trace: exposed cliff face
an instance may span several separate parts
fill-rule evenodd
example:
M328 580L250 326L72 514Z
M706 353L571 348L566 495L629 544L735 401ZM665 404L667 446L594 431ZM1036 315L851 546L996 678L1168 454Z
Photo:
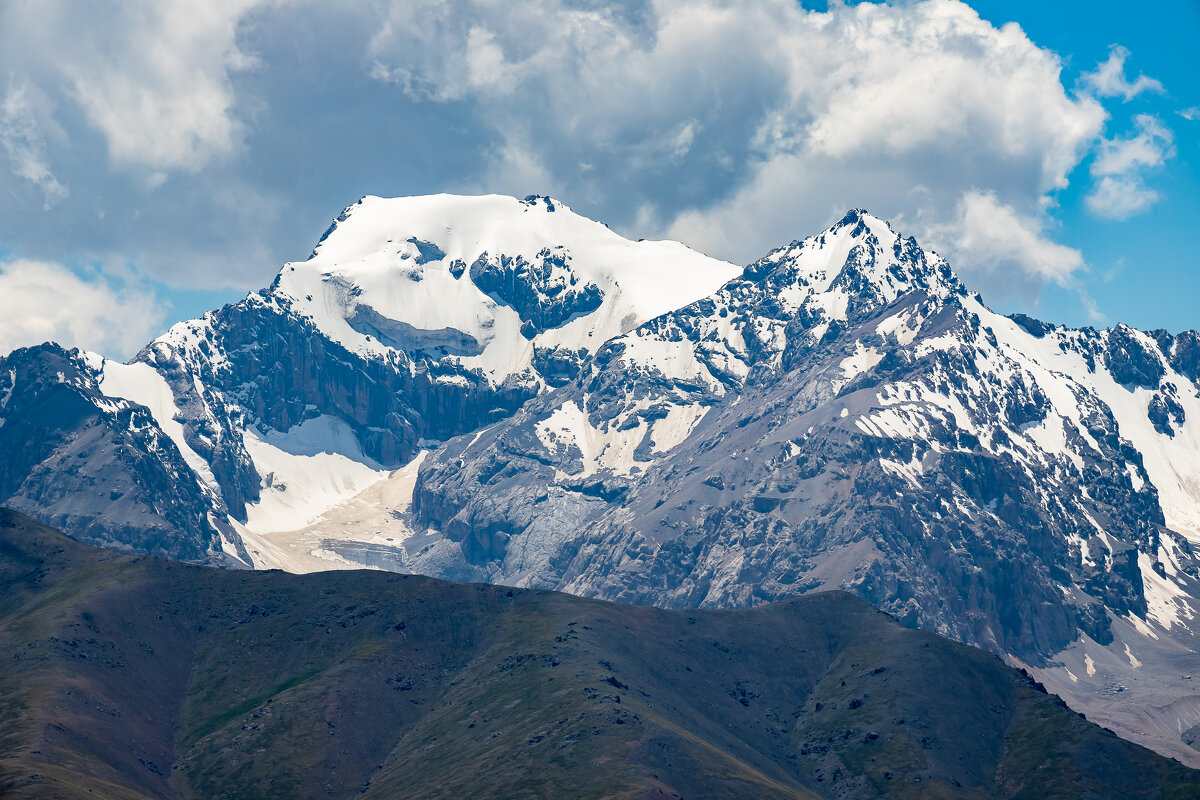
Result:
M404 350L383 357L363 358L326 337L311 321L292 312L286 301L263 292L178 327L143 350L137 358L166 377L178 402L187 441L212 467L230 512L240 521L246 521L245 507L260 501L261 477L244 442L245 427L286 432L314 417L331 417L348 427L364 455L383 467L397 467L412 459L422 439L442 440L507 416L537 392L532 383L493 384L476 371L465 370L453 362L414 361Z
M853 212L827 232L772 252L712 296L651 321L603 347L575 379L473 437L449 441L422 463L412 501L414 537L406 545L407 569L671 607L748 606L820 588L847 588L905 621L1033 665L1070 702L1130 736L1161 745L1200 721L1200 699L1185 678L1200 667L1194 621L1200 595L1200 392L1194 365L1196 334L1149 334L1127 328L1071 330L1024 317L998 316L958 282L944 261L862 212Z
M97 371L84 357L51 344L14 351L0 362L0 504L69 529L81 540L107 547L185 560L222 563L224 559L207 516L214 503L205 488L145 407L106 397L99 388Z
M1099 643L1111 642L1110 617L1132 618L1171 628L1194 615L1197 484L1187 482L1197 430L1186 426L1198 387L1172 365L1188 345L1165 352L1153 337L1127 328L1075 331L997 316L963 288L944 263L870 216L855 212L821 235L771 253L718 293L609 342L576 380L470 440L452 441L423 464L413 501L418 523L459 544L458 566L447 567L445 547L429 565L493 580L666 606L734 606L758 603L820 587L847 587L909 622L1025 659L1041 662L1084 634Z
M1024 317L997 316L959 282L944 260L859 210L817 236L788 244L740 271L668 242L630 242L544 198L438 198L364 199L340 216L306 262L285 265L270 288L166 332L125 365L48 346L0 360L0 446L18 455L0 467L0 493L12 505L90 541L178 558L304 569L365 564L456 579L498 582L669 607L743 607L823 588L847 588L905 621L1036 666L1068 697L1132 736L1200 724L1200 698L1180 676L1200 672L1194 628L1200 581L1200 336L1116 328L1071 330ZM1154 727L1109 712L1138 692L1138 702L1162 712Z
M532 262L520 256L513 258L505 256L491 257L485 252L469 267L469 275L476 287L514 309L522 321L521 334L530 341L538 334L562 325L574 317L586 315L600 308L603 302L604 292L593 282L582 283L571 268L570 256L562 253L563 247L553 251L548 248L541 250Z
M198 533L252 562L241 540L258 532L295 529L325 508L362 490L432 445L512 415L527 400L569 379L606 340L658 314L714 291L738 270L671 242L632 242L546 198L443 197L364 199L339 215L306 262L285 265L269 288L194 320L178 324L124 365L84 355L71 357L89 366L92 393L119 403L144 406L155 437L172 442L201 491L199 504L167 494L160 500L164 517L199 516ZM112 541L150 552L159 546L182 557L199 558L200 550L129 533L106 517L104 506L83 504L80 516L41 516L75 535L107 524ZM56 491L70 498L86 489L71 482L66 464L44 464L44 505ZM142 465L147 485L181 480L155 460ZM66 413L55 421L69 438L83 418ZM30 464L12 465L10 483L25 481Z

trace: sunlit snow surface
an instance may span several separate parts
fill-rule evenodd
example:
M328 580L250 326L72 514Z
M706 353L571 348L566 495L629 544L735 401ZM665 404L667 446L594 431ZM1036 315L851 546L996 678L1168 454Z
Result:
M180 413L171 390L163 376L146 363L123 364L89 354L92 365L101 369L100 389L107 396L131 401L147 408L158 425L176 446L187 464L196 474L202 485L214 492L219 492L216 480L209 466L186 442L183 429L178 419Z
M1001 427L1012 445L994 445L1023 464L1036 481L1045 483L1063 459L1076 469L1083 469L1080 446L1098 447L1083 417L1085 403L1099 403L1112 412L1122 438L1142 454L1144 472L1158 492L1167 527L1200 545L1200 395L1191 381L1165 365L1164 382L1192 389L1177 393L1186 418L1171 437L1155 430L1147 412L1154 390L1117 384L1102 362L1089 365L1076 341L1083 333L1057 328L1038 338L1009 318L994 313L965 290L958 298L964 314L977 320L982 333L966 347L957 329L915 340L923 322L916 310L905 307L875 323L875 332L921 355L943 350L968 353L989 385L973 375L931 375L917 382L888 382L878 390L874 407L854 415L853 424L866 435L937 443L930 425L945 424L989 442L994 428ZM622 370L660 375L673 389L632 398L621 415L605 426L588 423L588 397L569 399L537 427L544 443L578 448L586 476L603 469L626 475L637 463L631 455L646 426L625 424L652 403L663 402L682 417L682 434L654 448L661 453L684 441L708 410L677 388L682 384L701 383L715 395L726 394L726 381L742 382L762 350L752 356L744 344L748 328L764 348L770 366L787 345L780 322L760 317L733 323L733 315L711 312L690 321L702 333L686 337L670 324L650 325L620 337ZM852 294L842 272L857 259L881 308L915 288L893 254L898 239L886 224L869 215L861 215L868 233L853 234L847 227L778 250L763 261L788 267L796 274L791 286L778 293L778 301L794 310L816 310L817 334L846 316ZM1167 577L1159 577L1146 554L1139 561L1151 620L1168 629L1175 625L1191 626L1196 604L1171 576L1169 536L1163 546ZM995 388L1012 383L1041 390L1049 404L1042 422L1008 429L980 405ZM858 341L830 380L834 392L880 363L884 352ZM938 277L945 263L932 255L923 290L944 297L955 291L952 276ZM882 468L918 487L924 469L922 462L879 458ZM735 307L736 299L727 289L715 295L716 309ZM1135 492L1144 485L1141 469L1125 465ZM1144 333L1132 332L1150 353L1159 353L1156 343ZM1098 521L1084 515L1104 542L1109 535ZM875 248L874 259L864 259L855 245ZM1077 542L1085 559L1091 558L1086 539ZM967 509L956 499L967 515L991 512L987 509ZM711 367L721 365L724 383Z
M449 357L498 381L530 367L535 346L593 352L617 336L621 365L633 375L656 374L674 388L661 397L631 396L611 419L595 419L587 396L567 399L534 427L539 441L555 452L577 454L585 477L602 471L627 476L686 441L704 421L714 401L747 379L753 365L776 364L788 341L784 328L789 314L814 313L814 338L847 315L866 287L881 307L918 288L943 298L959 290L942 259L922 253L919 271L896 257L906 244L885 222L864 213L858 226L845 225L775 250L756 269L788 269L792 276L775 297L785 314L777 319L710 312L696 317L700 335L684 337L668 323L637 326L707 296L723 308L736 309L736 290L720 288L740 270L671 242L632 242L546 198L436 196L390 199L367 197L345 211L307 261L285 265L265 301L285 300L292 312L308 317L324 335L366 358L385 356L394 348L350 324L362 307L434 342L474 341L479 352ZM1200 398L1194 390L1178 393L1186 418L1171 437L1156 432L1146 413L1152 390L1117 385L1104 367L1092 368L1072 342L1080 333L1059 328L1040 338L963 292L960 303L994 336L975 357L996 378L1026 377L1047 396L1052 409L1039 424L1007 431L1021 445L1008 448L1015 459L1051 473L1058 458L1079 468L1082 458L1070 441L1091 441L1081 410L1087 396L1110 408L1122 435L1142 454L1143 466L1126 465L1136 492L1145 478L1157 490L1168 527L1200 545ZM247 425L243 442L262 481L261 500L249 507L245 529L259 533L296 530L385 477L389 471L365 456L351 430L337 418L321 415L283 432ZM498 256L535 261L549 250L560 254L572 281L601 287L600 308L527 338L516 310L474 286L469 265ZM961 398L982 389L969 377L964 392L944 393L925 382L882 386L874 408L853 415L852 424L868 435L913 440L929 439L929 425L944 420L970 433L986 433ZM204 487L219 492L212 470L186 442L169 385L150 365L102 362L102 391L147 406ZM1188 622L1194 614L1173 578L1172 544L1167 539L1159 556L1167 577L1143 569L1151 619L1165 627ZM904 307L875 323L875 334L919 354L962 346L955 332L917 338L924 321L916 308ZM840 361L830 383L835 391L878 366L885 353L878 345L860 343ZM921 462L880 458L881 466L915 484L925 469ZM175 326L162 340L178 347L209 319ZM1195 384L1168 369L1166 379L1186 388ZM1077 544L1084 560L1097 557L1082 538ZM661 400L666 411L646 418L647 407ZM1134 331L1152 351L1154 340ZM759 342L760 351L752 355L747 342ZM1104 526L1091 519L1102 539Z
M534 347L595 351L603 342L654 317L708 295L741 271L738 267L707 257L670 240L633 242L549 199L519 201L512 197L441 195L390 199L367 197L348 209L308 261L284 266L276 292L290 297L297 312L310 316L323 332L352 351L368 355L387 354L390 346L355 329L347 321L359 306L367 306L384 317L423 331L455 331L472 339L484 348L480 354L462 357L464 367L478 367L497 381L530 365ZM521 258L534 263L545 250L566 258L578 284L594 283L604 293L601 307L528 340L520 333L521 321L515 310L478 289L470 279L469 267L483 256ZM457 263L468 273L455 276L450 268Z
M245 444L263 480L262 500L248 508L247 528L258 533L299 530L316 519L326 510L356 495L387 476L390 472L363 454L353 431L342 420L323 415L306 421L285 432L247 430Z
M449 340L477 342L483 351L475 355L448 356L467 368L479 368L495 383L530 366L535 347L593 352L605 341L660 314L707 295L741 271L737 267L702 255L674 242L633 242L545 197L524 201L502 196L469 197L442 195L391 199L367 197L345 211L307 261L285 265L271 294L285 298L293 312L309 317L323 334L365 357L386 356L394 348L349 323L361 307L411 328L413 338L429 331L432 345ZM246 527L257 534L295 530L387 474L363 456L347 430L334 432L328 421L320 432L308 427L285 433L247 431L246 445L265 484L262 501L250 508ZM527 339L517 311L476 287L468 270L479 259L503 257L534 262L548 250L568 264L575 284L596 284L604 294L598 309ZM629 460L613 451L614 464Z
M536 347L586 356L609 339L659 315L711 293L740 272L739 267L701 255L676 242L631 241L547 198L436 196L389 199L365 197L340 215L307 261L285 264L269 291L248 296L243 303L309 320L322 335L364 358L389 358L404 348L409 357L440 359L483 374L495 386L514 374L545 389L531 364ZM228 522L246 536L258 536L299 530L388 476L389 470L365 456L352 430L337 417L321 414L282 432L254 424L252 415L238 435L261 481L260 501L248 505L246 523ZM93 358L106 394L145 405L203 484L216 497L221 491L208 464L188 444L171 388L151 364L180 364L192 371L200 414L219 424L212 399L238 416L237 400L201 383L200 373L228 368L227 354L211 347L214 317L208 316L179 324L147 347L148 361L125 365ZM513 302L482 291L472 280L471 264L523 261L536 266L550 258L546 294L528 299L535 304L551 301L555 292L594 285L600 293L598 306L529 335ZM665 442L672 439L671 421L661 420L657 427ZM439 374L438 381L467 383L462 373ZM264 547L256 566L278 566ZM611 452L614 465L629 459Z

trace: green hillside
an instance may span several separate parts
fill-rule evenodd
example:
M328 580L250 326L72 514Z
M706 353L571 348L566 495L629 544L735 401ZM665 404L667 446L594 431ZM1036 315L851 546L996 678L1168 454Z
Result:
M219 571L90 548L11 512L0 511L0 794L17 798L472 798L476 797L785 798L1200 798L1200 774L1093 726L991 655L903 627L848 593L825 593L740 611L675 611L610 604L561 595L374 572L335 572L305 575Z

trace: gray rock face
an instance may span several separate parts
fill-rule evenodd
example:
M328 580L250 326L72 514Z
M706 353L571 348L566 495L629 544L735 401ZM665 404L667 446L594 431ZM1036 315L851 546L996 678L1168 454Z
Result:
M443 440L509 415L537 390L527 384L492 384L477 372L458 368L453 362L413 361L401 350L391 360L362 358L340 346L265 291L186 324L188 336L167 336L146 347L134 360L152 367L170 386L185 444L203 460L215 479L208 491L147 409L133 402L105 397L99 385L100 371L82 356L51 345L16 352L0 362L0 391L8 393L0 435L0 450L7 456L0 470L0 496L5 504L92 543L195 561L210 560L226 515L245 522L247 505L259 501L263 479L245 447L245 429L285 431L308 419L327 414L349 425L366 456L386 467L411 461L422 439Z
M359 303L346 321L357 332L374 337L390 348L403 351L418 360L441 356L471 357L480 355L483 351L483 346L475 337L453 328L443 328L436 330L423 330L404 322L391 319L381 314L369 305Z
M1199 573L1188 531L1171 530L1142 453L1157 453L1164 425L1183 426L1184 410L1168 404L1195 400L1196 383L1176 370L1154 337L1126 328L1074 331L994 314L961 286L944 262L865 214L853 212L827 232L769 254L712 297L654 320L603 348L573 381L471 439L452 440L423 463L413 500L416 519L459 547L459 561L449 566L442 547L432 570L468 570L476 578L676 608L754 605L822 587L847 587L906 622L1040 664L1084 634L1101 645L1112 641L1111 618L1153 619L1145 578L1169 573L1177 595L1157 612L1163 625L1190 615ZM1139 415L1147 431L1133 427L1128 415Z
M560 327L574 317L587 314L600 308L604 294L600 287L591 282L581 283L570 267L570 255L559 248L544 248L531 263L522 257L491 256L486 252L470 265L469 274L472 281L480 290L495 297L516 310L522 322L521 332L528 340L552 328Z
M349 425L367 456L384 466L397 467L413 458L422 439L443 440L509 415L537 390L528 384L493 384L479 373L461 368L452 360L413 359L403 350L388 358L363 358L324 335L311 321L291 312L287 300L263 291L184 325L188 329L155 341L136 357L166 376L179 405L187 441L213 468L230 514L244 522L246 504L259 500L260 478L243 444L245 426L284 432L308 419L327 414Z
M207 515L213 504L174 445L144 407L104 397L97 385L95 372L79 354L52 345L17 350L0 360L0 453L0 503L72 532L77 539L107 547L190 561L224 563Z
M532 397L577 375L584 360L615 332L646 320L665 300L650 297L639 283L673 273L693 279L680 296L694 299L724 282L736 269L673 244L633 243L545 198L365 198L338 216L307 262L285 265L270 287L194 320L180 323L144 348L131 363L151 368L148 375L87 355L13 356L17 392L10 401L35 447L6 465L0 498L78 537L116 546L201 561L223 548L248 559L237 524L250 525L250 509L263 503L265 490L284 491L273 466L255 463L254 445L289 437L291 451L267 453L302 471L288 455L329 456L367 466L377 477L412 460L420 449L506 418ZM76 480L76 462L52 457L56 443L80 439L100 414L107 429L123 426L104 417L106 407L126 409L150 432L130 470L145 488L182 484L136 506L166 520L159 528L144 520L131 528L119 503L110 512L87 483ZM62 405L56 385L23 377L26 361L44 372L46 358L70 361L67 379L82 399ZM353 481L326 460L313 479L333 497L350 496ZM104 370L124 371L119 397L104 398ZM257 521L271 530L303 523L303 515L273 521L265 511ZM286 496L285 511L306 500Z
M750 606L822 588L847 588L905 622L1020 660L1092 714L1128 690L1157 711L1108 716L1127 735L1153 738L1200 724L1200 696L1164 673L1200 674L1194 628L1200 590L1200 334L1060 328L1022 315L1000 317L960 283L944 260L859 210L819 235L778 248L740 273L670 243L631 243L545 199L435 197L364 201L340 216L308 262L285 266L271 287L167 332L125 366L50 345L14 352L0 363L0 501L92 543L193 561L252 562L239 534L294 530L304 515L261 521L281 489L273 457L293 469L303 455L337 502L355 495L333 457L347 457L380 478L426 449L407 518L418 532L394 545L321 533L320 549L352 562L464 581L499 582L669 608ZM290 435L290 450L263 451Z

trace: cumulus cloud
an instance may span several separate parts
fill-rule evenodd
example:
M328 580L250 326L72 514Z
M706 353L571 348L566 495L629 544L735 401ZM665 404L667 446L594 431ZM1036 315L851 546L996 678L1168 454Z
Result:
M1077 272L1085 268L1083 256L1078 250L1054 242L1046 236L1048 223L1044 215L1025 215L999 200L993 191L970 190L962 196L954 219L942 225L935 225L928 232L942 250L950 252L1000 280L1010 280L1014 274L1029 272L1061 286L1069 286Z
M1135 133L1131 136L1103 140L1091 167L1091 174L1098 179L1085 201L1091 213L1103 218L1123 220L1149 209L1159 198L1159 194L1145 185L1144 175L1148 171L1161 167L1174 153L1172 132L1155 117L1142 114L1135 118Z
M481 109L479 117L506 146L493 152L532 155L578 193L586 195L622 193L620 173L674 169L677 159L707 160L727 151L732 159L744 154L754 121L761 118L766 94L782 92L782 64L773 65L758 49L772 40L764 31L790 12L787 4L771 1L740 5L668 2L639 7L540 0L508 6L477 0L448 2L393 2L387 23L369 45L374 62L372 74L400 87L409 98L447 102L467 101Z
M369 47L374 77L394 84L410 98L446 103L473 102L502 146L492 151L502 157L510 153L552 175L578 207L578 197L629 212L617 226L661 219L661 232L723 257L746 263L777 243L811 232L849 207L864 205L884 217L943 222L959 218L965 192L976 187L1025 221L1037 219L1049 193L1061 188L1102 129L1107 114L1092 96L1071 96L1062 88L1058 56L1033 44L1016 24L995 28L962 2L939 0L898 4L830 5L828 12L808 11L790 0L754 0L747 2L660 0L646 4L577 4L559 0L538 0L514 10L481 0L393 3L388 21ZM510 192L516 188L493 179L514 174L511 166L495 165L480 188ZM1047 279L1046 261L1011 261L1033 283Z
M254 65L254 58L240 49L237 42L238 23L262 0L215 0L198 3L178 0L150 3L129 0L99 7L54 0L18 0L4 4L0 13L0 64L28 80L52 83L78 104L89 123L106 137L110 158L117 164L149 168L153 181L160 181L169 170L195 171L230 152L239 142L243 127L235 114L231 74Z
M1134 81L1127 80L1125 73L1125 62L1131 54L1129 50L1119 45L1110 45L1108 60L1098 64L1095 71L1084 74L1081 79L1084 85L1102 97L1122 97L1126 102L1144 91L1162 93L1165 89L1159 81L1140 73Z
M215 0L211 2L119 0L101 5L62 0L0 0L0 241L7 252L58 263L127 262L167 287L253 288L266 283L285 255L302 257L310 236L319 235L324 208L343 204L342 194L321 198L322 210L291 249L281 232L281 192L263 178L266 171L296 172L295 164L271 153L259 153L249 165L249 137L265 113L261 96L240 84L261 75L256 26L287 0ZM285 20L282 14L266 23L275 31ZM287 219L302 218L294 200ZM361 75L362 62L355 56L353 68ZM30 214L38 205L50 213Z
M1136 133L1129 137L1106 140L1101 145L1091 170L1093 175L1118 175L1145 168L1160 167L1172 154L1173 133L1154 116L1142 114L1134 118Z
M102 275L82 277L58 264L31 260L0 261L0 355L16 348L54 341L68 347L79 347L117 358L128 358L159 330L164 318L163 309L152 291L127 285L118 286Z
M1053 261L1055 199L1102 136L1107 116L1099 98L1153 90L1153 79L1125 77L1126 50L1118 49L1072 93L1063 87L1059 56L1034 44L1015 23L996 28L960 0L830 3L827 11L811 11L792 0L433 0L315 3L311 0L115 1L102 8L61 0L0 1L0 73L11 77L0 115L0 177L22 191L0 191L0 235L14 251L61 262L118 257L168 286L257 286L286 258L303 257L330 215L359 195L448 191L552 194L629 235L675 237L714 255L746 263L773 246L819 229L851 207L864 206L911 234L933 234L969 284L1007 271L994 290L1030 296L1044 283L1077 270L1062 253ZM1163 139L1140 131L1100 146L1095 163L1130 164L1091 175L1096 213L1130 214L1153 203L1148 155ZM1020 222L1027 244L1002 260L965 227L988 203ZM52 214L26 214L34 200Z

